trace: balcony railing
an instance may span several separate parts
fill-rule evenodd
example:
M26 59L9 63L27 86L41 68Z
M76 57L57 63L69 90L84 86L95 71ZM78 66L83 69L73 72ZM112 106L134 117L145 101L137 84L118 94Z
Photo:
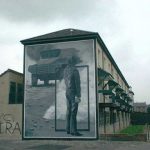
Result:
M114 91L110 90L99 90L98 93L102 93L104 95L115 95Z
M98 86L103 85L102 89L97 91L99 92L97 93L101 93L103 95L104 99L103 103L101 103L101 105L104 104L104 107L106 104L106 108L110 103L110 107L115 107L121 110L128 111L132 110L132 105L129 103L133 102L133 100L132 96L129 95L131 94L135 94L130 92L128 93L127 94L115 80L113 80L113 78L111 74L107 72L102 69L99 68L98 71L98 79L99 81ZM105 83L104 85L101 83Z

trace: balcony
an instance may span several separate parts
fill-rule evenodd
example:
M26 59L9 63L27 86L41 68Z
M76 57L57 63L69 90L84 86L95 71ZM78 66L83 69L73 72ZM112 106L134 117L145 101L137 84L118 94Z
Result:
M109 100L107 101L102 102L104 103L100 103L100 107L108 107L115 108L120 107L120 104L116 101L115 96L116 98L115 93L113 90L99 90L100 93L103 93L103 96L106 97L106 95Z
M98 93L102 93L104 95L115 95L115 93L111 90L98 90Z
M114 81L112 75L109 73L99 68L98 71L98 78L99 84L97 85L101 85L101 88L103 89L98 90L98 93L102 94L102 95L104 99L104 101L100 103L100 107L113 107L119 110L128 111L130 108L128 102L132 100L131 99L128 95L121 87L118 83ZM105 84L103 86L102 82L103 84L105 80Z
M105 81L103 80L108 81L110 81L108 80L113 79L113 76L111 74L100 68L98 68L98 77L99 81Z
M119 85L116 89L116 92L120 93L120 94L124 92L124 91Z
M133 100L130 96L126 96L126 98L128 102L132 102Z

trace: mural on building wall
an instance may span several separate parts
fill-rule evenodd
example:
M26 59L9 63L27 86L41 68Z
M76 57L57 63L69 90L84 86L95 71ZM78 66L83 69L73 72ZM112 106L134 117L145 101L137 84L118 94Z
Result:
M95 67L94 40L85 40L83 41L74 41L68 42L54 43L31 45L25 46L25 82L24 115L24 138L96 138L97 134L96 131L96 97L95 92Z

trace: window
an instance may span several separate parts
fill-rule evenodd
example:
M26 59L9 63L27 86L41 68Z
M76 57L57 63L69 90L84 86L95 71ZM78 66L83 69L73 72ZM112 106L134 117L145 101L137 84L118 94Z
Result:
M10 82L10 86L9 99L9 104L15 104L16 96L16 83L14 82Z
M108 72L111 73L111 65L112 64L108 63Z
M111 66L111 73L113 77L114 75L114 70L112 64Z
M119 85L119 75L117 73L117 79Z
M17 103L21 104L23 100L23 85L21 84L17 84Z
M106 70L106 59L104 55L103 58L103 69Z
M101 53L99 48L98 50L98 65L99 67L101 65L100 61L101 63Z
M23 85L19 83L20 84L18 84L14 82L10 82L10 86L9 97L9 104L21 104L23 101Z

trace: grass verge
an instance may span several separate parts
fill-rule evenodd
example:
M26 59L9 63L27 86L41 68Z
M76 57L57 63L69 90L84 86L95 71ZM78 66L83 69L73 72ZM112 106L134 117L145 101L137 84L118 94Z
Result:
M144 130L145 126L143 125L130 125L130 126L120 131L119 133L124 134L131 135L140 134L144 133Z

